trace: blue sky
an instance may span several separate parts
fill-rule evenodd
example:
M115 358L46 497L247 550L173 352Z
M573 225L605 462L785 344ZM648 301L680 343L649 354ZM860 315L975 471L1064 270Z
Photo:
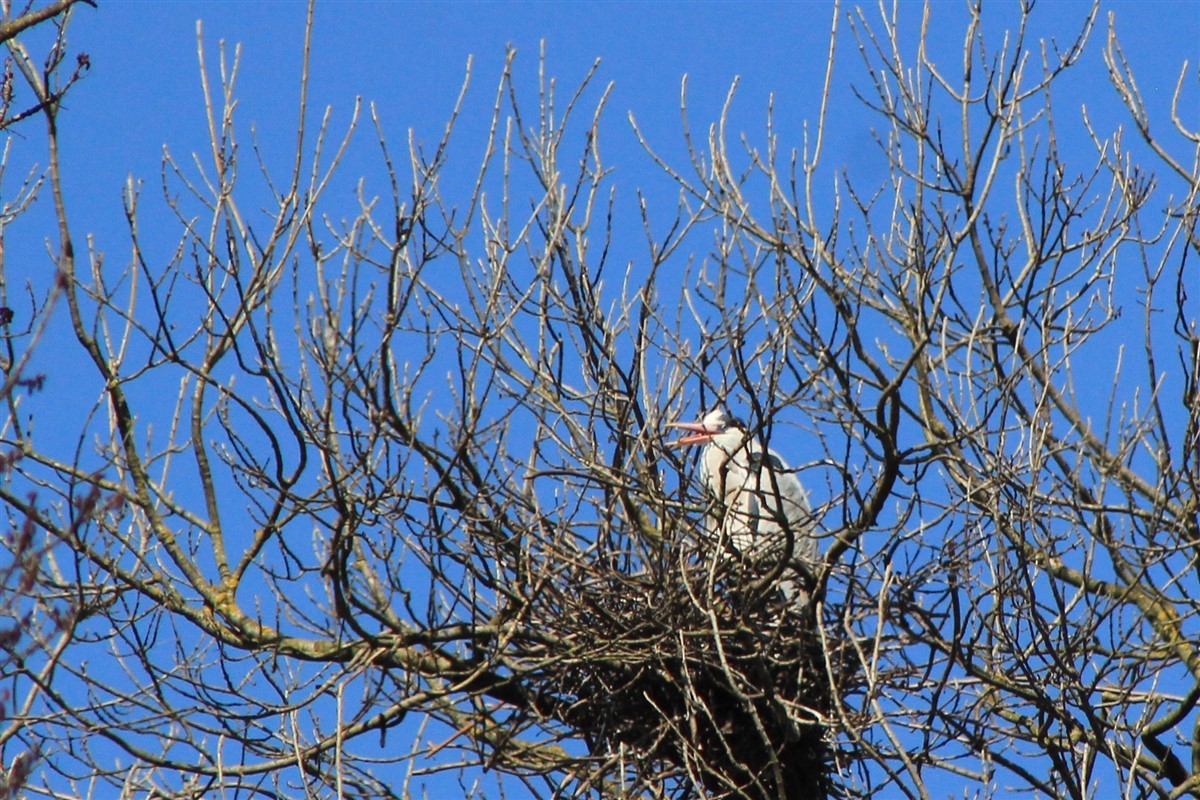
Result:
M512 3L490 2L433 3L338 0L318 4L313 52L313 114L328 104L345 119L355 96L377 103L385 127L399 140L410 127L427 140L437 137L460 85L468 56L474 56L473 88L459 141L469 147L473 124L483 125L507 44L518 48L517 70L533 85L540 41L545 40L549 71L566 87L573 86L597 58L602 60L599 82L616 84L609 107L609 159L632 185L649 163L629 134L624 115L631 110L659 147L678 148L680 79L687 74L692 118L703 126L714 117L734 77L740 77L737 120L753 131L761 128L767 95L774 93L782 131L799 135L801 121L814 118L832 14L831 4L816 2L738 3L714 2ZM120 189L128 173L155 182L164 143L180 156L204 145L194 25L202 18L206 41L243 44L239 84L242 120L256 123L261 142L282 136L283 153L291 143L305 4L299 0L178 2L102 0L99 11L80 6L72 31L72 45L91 55L92 73L70 100L67 153L73 185L88 197L74 209L77 227L100 232L116 225L115 249L120 243ZM1151 101L1168 99L1181 61L1200 57L1200 2L1180 0L1109 3L1125 48ZM843 89L835 92L835 114L829 164L868 157L874 147L844 83L859 62L847 36L837 54ZM1064 44L1076 31L1089 4L1067 0L1043 4L1034 21ZM938 2L932 6L934 39L955 59L963 11L958 3ZM1083 81L1104 82L1099 46L1086 55ZM903 5L909 26L915 31L917 4ZM1098 27L1092 45L1105 35Z
M699 135L716 117L734 78L740 80L731 126L761 139L768 97L774 96L777 128L784 147L801 146L805 123L815 119L834 6L824 2L771 2L451 3L334 0L317 4L308 118L315 120L330 106L336 131L346 124L356 97L375 104L393 148L402 147L409 129L426 143L438 139L463 79L468 56L474 59L471 87L452 147L448 180L462 179L464 193L476 168L507 44L517 47L516 72L533 107L540 47L545 42L548 74L557 77L561 93L574 88L598 58L602 65L589 94L593 101L611 80L603 149L620 202L632 210L637 188L670 203L675 194L638 145L626 118L631 112L655 148L676 164L685 163L679 111L681 78L687 75L690 122ZM98 10L80 5L71 28L71 46L90 55L92 72L70 97L62 135L69 210L76 237L89 234L111 262L129 253L120 195L129 175L143 182L143 234L167 251L176 243L174 230L159 231L148 221L164 212L159 179L164 146L183 162L207 144L196 55L196 21L202 19L211 75L216 75L218 41L241 45L238 118L245 146L251 124L273 170L283 172L291 163L305 3L298 0L217 0L197 1L101 0ZM1191 0L1106 3L1081 66L1060 85L1059 103L1076 87L1102 131L1129 122L1107 83L1101 51L1110 12L1150 107L1164 125L1180 63L1200 61L1200 4ZM824 160L830 178L844 164L854 178L876 183L885 166L870 133L878 118L864 112L848 88L864 78L845 17L853 6L843 5ZM1065 47L1076 35L1089 3L1063 0L1038 4L1033 37L1049 37ZM931 5L931 51L952 62L960 57L964 10L960 3L936 2ZM358 176L379 176L382 164L365 118L342 174L345 199ZM35 283L48 267L40 218L29 215L28 259L10 262L10 286L19 285L25 268ZM902 24L914 36L921 17L919 3L901 3ZM997 4L987 15L988 23L1001 28L1015 17L1014 7ZM31 138L32 158L44 164L38 137ZM880 9L869 4L863 13L876 25ZM1061 115L1060 124L1079 121L1073 110Z
M571 91L597 58L602 61L591 99L613 81L602 149L624 208L630 209L639 187L670 202L673 192L634 139L626 116L632 112L653 144L674 163L684 163L679 110L681 78L689 76L689 112L696 132L716 118L734 77L741 80L732 123L761 139L768 96L773 96L783 146L801 146L805 122L816 116L833 8L825 2L426 3L328 0L317 5L311 72L310 120L332 107L335 132L345 125L356 97L375 104L394 149L402 148L409 129L428 143L439 138L464 76L468 56L474 58L472 83L454 145L447 181L468 186L474 174L507 44L517 47L516 73L530 103L534 103L540 42L545 41L548 73L558 78L563 93ZM273 169L286 171L294 138L305 3L298 0L178 2L99 0L99 9L79 6L71 27L71 47L90 55L92 73L71 93L62 125L69 212L77 241L90 234L113 266L123 264L129 247L120 197L128 175L144 181L143 233L165 255L178 237L161 198L159 176L164 145L182 162L207 143L196 54L196 20L202 20L210 71L216 72L218 40L243 46L237 87L244 146L251 123ZM1193 0L1106 3L1153 114L1164 125L1180 63L1200 66L1200 3ZM861 64L842 18L825 163L868 179L884 166L870 133L877 120L864 112L847 87L862 78ZM1107 84L1101 53L1107 17L1102 13L1081 67L1070 76L1057 100L1064 125L1078 124L1077 97L1087 102L1096 126L1107 131L1128 121ZM10 232L9 290L27 278L43 288L52 269L42 241L47 202L14 230L31 233L22 242ZM359 175L379 176L381 166L370 125L364 120L331 202L354 212L351 189ZM1033 37L1052 37L1065 47L1075 35L1090 4L1041 0ZM962 7L957 3L934 2L931 44L949 62L961 58ZM901 6L905 25L915 34L920 7L910 2ZM59 339L51 338L42 359L57 359ZM17 146L42 147L40 138L31 136ZM1005 5L988 24L1005 25ZM95 401L93 396L77 398L86 409ZM48 380L63 380L62 365ZM864 12L878 21L877 6Z

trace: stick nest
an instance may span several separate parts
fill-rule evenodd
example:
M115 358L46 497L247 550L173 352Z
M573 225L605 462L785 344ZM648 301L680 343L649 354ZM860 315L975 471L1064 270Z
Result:
M830 720L836 697L854 680L853 659L839 643L823 646L813 603L789 601L774 587L754 588L757 572L749 565L729 563L719 575L693 565L662 576L591 568L544 610L544 625L572 643L571 655L547 675L544 689L558 706L558 713L587 740L594 757L618 755L637 776L675 774L683 796L732 797L759 798L820 798L834 795Z

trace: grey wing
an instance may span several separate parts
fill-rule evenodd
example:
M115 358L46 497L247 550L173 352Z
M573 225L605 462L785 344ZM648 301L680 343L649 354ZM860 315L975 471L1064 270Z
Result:
M756 461L757 493L762 499L764 508L760 514L760 534L764 542L773 541L775 547L784 548L786 539L784 524L793 537L792 558L814 566L819 557L815 523L812 516L807 494L796 475L776 454L770 452L760 455ZM779 582L779 588L785 601L789 604L808 605L809 597L805 581L788 569Z
M793 557L812 562L817 560L818 552L814 526L807 494L793 471L773 452L754 454L753 462L757 469L757 494L760 499L758 514L760 535L765 539L776 539L781 547L785 523L794 538Z

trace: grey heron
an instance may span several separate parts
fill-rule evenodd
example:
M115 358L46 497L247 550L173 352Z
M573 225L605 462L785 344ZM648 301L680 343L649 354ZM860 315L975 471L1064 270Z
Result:
M688 432L674 443L679 446L704 445L700 460L700 478L707 491L718 501L718 507L706 524L707 535L723 548L731 547L745 559L761 560L782 555L790 534L792 539L791 558L814 565L818 557L818 546L807 494L795 473L775 451L767 448L747 429L746 424L717 407L697 422L674 422L669 425ZM799 593L790 578L780 583L787 597L795 597Z

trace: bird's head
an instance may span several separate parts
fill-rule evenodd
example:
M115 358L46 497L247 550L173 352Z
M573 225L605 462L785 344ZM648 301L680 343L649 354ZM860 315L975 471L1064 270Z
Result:
M738 449L747 438L747 432L744 423L721 408L713 408L698 422L670 422L668 426L689 432L671 444L682 447L699 444L714 444L730 454Z

